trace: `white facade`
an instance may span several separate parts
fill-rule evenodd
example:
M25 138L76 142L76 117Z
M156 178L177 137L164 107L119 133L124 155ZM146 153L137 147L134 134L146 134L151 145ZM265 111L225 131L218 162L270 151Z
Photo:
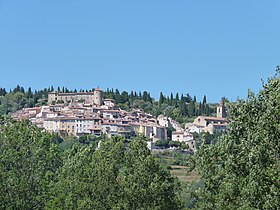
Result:
M118 128L117 124L103 124L102 127L102 133L106 134L109 138L118 134Z
M159 115L157 119L159 125L165 127L171 127L171 124L168 118L169 117L167 117L163 115Z
M175 141L184 142L188 145L190 150L194 151L195 147L195 141L193 135L191 133L184 131L176 131L172 133L172 141Z
M104 99L104 105L108 107L109 108L114 107L116 102L115 101L114 99Z
M78 135L85 134L89 134L91 133L91 129L96 128L96 125L100 125L101 124L101 120L100 120L96 118L87 118L89 119L85 118L86 119L80 118L82 119L77 119L75 120L76 128L76 134Z
M185 126L185 130L189 132L190 133L195 133L195 132L199 134L200 132L205 131L205 128L203 126L199 126L192 123L187 123Z
M59 130L60 125L59 127L60 122L58 121L49 120L45 120L43 123L43 128L44 126L45 130L51 133L58 132Z

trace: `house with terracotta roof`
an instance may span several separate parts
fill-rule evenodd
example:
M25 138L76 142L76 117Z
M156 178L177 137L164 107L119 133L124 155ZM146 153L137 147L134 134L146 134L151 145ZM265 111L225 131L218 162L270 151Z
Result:
M215 132L220 132L225 130L229 122L228 121L225 117L226 117L226 108L225 108L223 100L221 100L220 104L221 105L217 107L217 117L207 116L199 116L194 120L193 124L197 126L197 127L201 127L203 128L202 130L211 134L212 134Z

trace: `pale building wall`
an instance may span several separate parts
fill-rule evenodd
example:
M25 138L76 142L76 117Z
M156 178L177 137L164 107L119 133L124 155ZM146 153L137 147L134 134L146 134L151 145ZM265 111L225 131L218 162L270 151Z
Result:
M199 116L200 117L195 118L194 123L196 125L206 127L207 126L207 122L203 117Z
M101 106L103 103L103 92L101 89L97 89L93 92L88 92L82 93L84 92L74 93L62 93L52 92L48 94L48 103L50 104L54 101L61 101L68 102L68 101L72 102L76 101L83 100L87 103L93 103L97 105L97 106Z
M101 106L103 103L103 91L100 89L98 88L94 90L94 101L93 99L94 103L98 106Z
M184 133L182 132L173 132L172 135L172 141L176 141L183 142L184 140Z
M166 127L171 127L171 124L167 116L166 118L164 115L159 115L157 119L158 120L158 124L161 126Z
M96 125L100 125L100 120L96 119L76 119L75 122L76 129L76 133L79 134L85 133L90 134L91 132L90 128L91 129L92 129L96 127Z
M217 107L217 117L222 118L226 118L227 117L226 108L224 105L224 101L222 99L220 102L220 106Z
M59 122L51 120L46 120L43 122L43 126L46 131L52 133L57 132L59 129Z

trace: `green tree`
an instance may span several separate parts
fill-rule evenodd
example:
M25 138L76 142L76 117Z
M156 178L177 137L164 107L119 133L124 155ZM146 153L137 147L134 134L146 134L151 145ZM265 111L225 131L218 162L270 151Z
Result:
M54 180L57 170L61 164L60 154L57 146L50 140L52 139L50 135L43 132L39 129L33 126L27 121L18 122L7 118L0 117L0 188L0 209L43 209L49 198L50 183Z
M207 102L206 97L206 95L204 95L203 100L202 104L203 103L204 106Z
M168 104L172 106L174 104L174 100L173 93L171 93L170 98L170 104Z
M70 151L73 155L68 155L58 177L58 182L55 184L53 194L48 205L49 209L121 209L164 209L179 209L179 204L176 194L177 186L174 180L168 172L162 169L153 157L148 149L145 141L139 138L135 139L126 147L123 139L116 137L102 142L100 148L96 150L96 148L92 146L83 147L73 152L74 148Z
M164 102L164 97L162 92L160 92L159 104L159 108Z
M167 148L168 146L169 141L167 140L157 140L155 144L157 147L163 148Z
M31 87L29 87L27 93L26 91L26 96L27 98L31 98L32 96L32 92Z
M280 163L279 159L280 149L279 139L280 135L280 86L279 70L275 77L269 79L267 84L264 84L263 89L256 96L250 92L246 101L241 100L231 106L229 111L229 116L230 124L226 134L221 137L216 143L209 146L203 144L197 154L197 167L204 181L204 186L200 189L198 209L279 209L280 203Z
M5 88L0 88L0 96L5 96L7 92L6 92Z
M195 116L195 112L196 108L195 110L195 105L194 101L192 101L189 103L188 110L188 115L191 116Z

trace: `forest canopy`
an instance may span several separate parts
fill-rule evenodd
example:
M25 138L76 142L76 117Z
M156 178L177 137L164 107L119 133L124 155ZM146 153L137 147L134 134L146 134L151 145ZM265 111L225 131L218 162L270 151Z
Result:
M95 147L98 144L91 144L82 146L74 145L69 149L65 150L60 150L58 144L54 142L55 137L36 128L27 121L16 121L1 116L0 121L0 209L102 209L179 209L180 203L177 195L177 191L179 186L176 181L167 170L163 169L151 154L151 153L144 138L139 137L135 138L128 144L123 138L117 137L104 140L99 144L100 148Z
M229 119L230 123L226 133L215 144L209 145L202 145L196 155L196 167L200 173L204 184L197 195L199 209L279 209L280 203L280 110L280 79L279 77L280 71L278 67L276 75L268 80L267 84L263 84L263 89L256 95L250 91L247 100L240 100L235 104L230 107Z

